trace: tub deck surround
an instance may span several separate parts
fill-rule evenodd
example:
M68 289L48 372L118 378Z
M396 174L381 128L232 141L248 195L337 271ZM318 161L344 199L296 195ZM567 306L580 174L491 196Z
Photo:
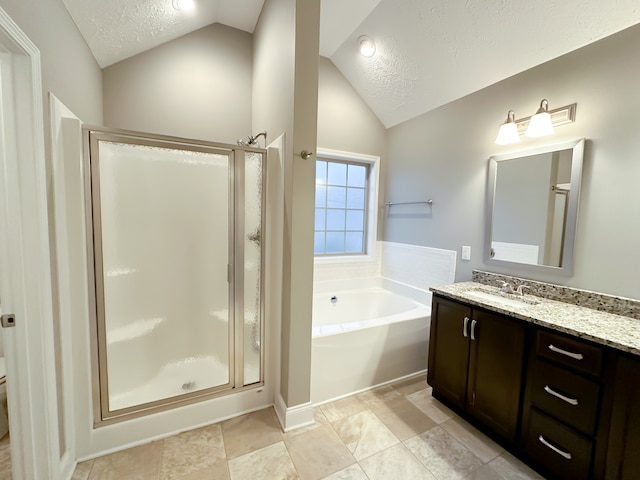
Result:
M514 282L514 277L488 275L477 275L474 271L474 279L481 279L484 281L461 282L429 289L434 293L447 298L500 313L547 328L588 340L636 355L640 355L640 320L628 316L611 313L531 294L527 291L523 298L534 300L536 304L528 304L521 306L513 306L489 299L481 299L473 295L473 291L481 290L501 295L496 279ZM545 289L554 291L551 287L559 287L517 278L525 285L550 286ZM570 289L576 294L570 294L569 299L581 298L581 290ZM585 295L595 298L600 295L588 291ZM521 298L511 294L510 298ZM596 301L586 305L597 305Z
M373 277L356 280L317 282L314 287L313 306L313 321L312 334L313 338L343 333L355 330L379 326L422 317L429 317L431 312L431 293L380 277Z
M311 402L318 404L424 371L427 366L428 344L431 308L431 296L429 292L383 278L377 277L323 282L315 282L314 289L311 390Z

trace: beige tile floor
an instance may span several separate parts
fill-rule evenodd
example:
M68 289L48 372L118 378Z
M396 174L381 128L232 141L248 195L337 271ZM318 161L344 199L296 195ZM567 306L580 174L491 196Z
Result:
M315 408L315 425L286 433L282 433L272 407L213 425L81 463L77 467L72 480L118 479L189 480L299 479L304 480L418 480L511 480L538 479L542 478L432 397L423 375L385 386Z
M11 460L10 443L10 434L6 434L5 436L0 439L0 480L11 480L12 478Z

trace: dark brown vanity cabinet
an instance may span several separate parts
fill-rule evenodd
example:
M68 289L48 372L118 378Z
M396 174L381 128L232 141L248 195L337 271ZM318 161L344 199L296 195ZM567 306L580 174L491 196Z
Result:
M433 388L434 395L467 412L479 421L507 440L514 441L518 424L524 357L525 325L507 317L434 296L432 305L431 328L429 350L428 382Z
M602 478L604 445L608 435L607 412L606 400L611 398L604 379L610 376L607 367L612 364L608 350L600 346L571 337L541 329L532 329L523 410L521 445L524 453L543 469L561 478L574 479Z
M609 440L609 449L607 453L606 470L605 479L634 480L640 478L640 359L620 355L618 362L614 406L612 413Z
M496 434L506 441L501 444L548 478L567 480L589 479L624 480L640 479L640 358L587 340L442 297L435 294L432 303L431 332L429 347L428 383L433 387L433 395L458 410L461 415L477 423L490 435Z

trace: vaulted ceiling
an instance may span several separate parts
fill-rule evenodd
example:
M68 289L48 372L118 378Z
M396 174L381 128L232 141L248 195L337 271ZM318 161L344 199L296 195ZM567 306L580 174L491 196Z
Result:
M602 0L366 0L322 0L320 54L331 59L387 128L636 24L640 22L640 3L636 0L617 0L604 5ZM213 23L219 23L253 33L265 0L195 0L196 8L191 12L177 11L171 0L62 0L102 68ZM358 38L363 35L370 37L376 43L376 54L369 59L358 54Z

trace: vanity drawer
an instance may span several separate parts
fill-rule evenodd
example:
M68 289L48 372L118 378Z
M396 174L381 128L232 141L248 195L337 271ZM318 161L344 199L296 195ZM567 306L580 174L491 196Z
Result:
M533 363L531 382L531 402L542 410L569 425L589 435L594 434L598 411L601 386L597 382L590 380L577 374L536 358Z
M602 372L603 358L603 349L579 340L573 339L565 336L542 330L538 330L536 342L536 353L540 356L589 374L600 376Z
M533 408L529 418L529 423L523 435L523 446L525 451L529 456L554 473L554 478L573 479L585 479L589 477L591 463L592 443L589 439Z

